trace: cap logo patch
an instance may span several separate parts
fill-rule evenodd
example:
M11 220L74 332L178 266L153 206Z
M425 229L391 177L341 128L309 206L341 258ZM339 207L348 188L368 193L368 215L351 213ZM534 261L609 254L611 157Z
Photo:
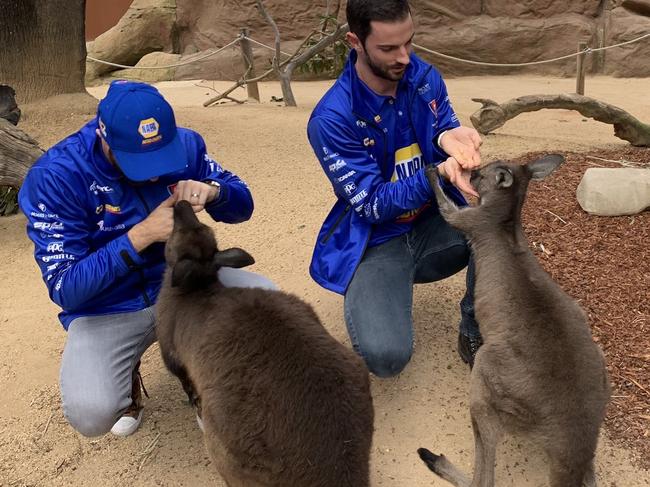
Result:
M158 135L159 131L159 125L157 121L153 118L149 118L142 121L141 119L138 130L144 139L149 139L154 137Z

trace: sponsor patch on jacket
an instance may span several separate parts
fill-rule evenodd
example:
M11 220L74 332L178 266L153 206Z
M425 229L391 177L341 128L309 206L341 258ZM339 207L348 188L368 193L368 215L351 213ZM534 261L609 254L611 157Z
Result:
M365 189L361 191L356 195L350 199L350 203L354 205L358 203L364 199L368 194L366 190Z
M95 179L92 184L89 187L89 191L96 195L97 195L101 192L102 193L110 193L114 191L113 188L107 185L99 185Z
M118 214L121 213L121 208L118 206L114 206L109 204L105 204L105 210L110 213L114 214Z
M437 120L438 116L438 110L437 103L435 99L434 99L429 103L429 107L432 112L436 118Z
M347 166L347 164L345 160L339 159L333 163L328 166L329 171L331 172L335 172Z
M344 185L344 190L345 192L348 196L352 194L356 191L357 187L355 183L353 182L349 182Z
M64 247L63 242L59 241L55 241L57 242L52 242L47 245L46 251L50 253L63 253L64 251Z

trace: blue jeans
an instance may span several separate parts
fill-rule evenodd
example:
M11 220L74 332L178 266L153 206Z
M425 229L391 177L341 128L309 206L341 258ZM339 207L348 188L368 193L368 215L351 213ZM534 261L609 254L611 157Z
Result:
M460 303L461 316L460 333L477 338L480 334L474 315L474 264L468 244L463 234L448 225L436 211L430 210L421 216L409 232L372 248L367 249L345 295L344 304L345 320L354 349L360 354L373 374L380 377L391 377L401 372L411 358L413 347L413 325L412 316L413 284L437 281L448 277L467 267L466 292Z

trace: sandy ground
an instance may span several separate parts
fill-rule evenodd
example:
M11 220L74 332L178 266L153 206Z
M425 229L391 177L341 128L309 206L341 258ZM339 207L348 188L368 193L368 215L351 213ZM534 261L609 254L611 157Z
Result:
M32 256L33 247L24 234L23 215L0 219L0 325L0 486L54 485L131 486L175 486L224 485L209 463L199 431L179 385L165 370L155 345L143 359L143 376L151 398L146 401L145 421L138 433L124 440L108 436L88 440L78 435L65 422L60 407L57 372L66 335L56 319L57 307L50 303ZM250 184L257 205L252 220L237 226L213 224L222 245L236 244L253 253L257 262L252 269L271 277L282 289L297 294L313 305L327 328L339 340L349 343L343 322L341 297L317 287L306 271L316 233L334 198L307 142L304 129L311 110L330 82L295 83L299 109L287 109L267 100L282 93L276 83L261 83L262 105L228 103L206 110L200 104L214 93L191 82L161 83L160 88L176 108L178 123L202 132L213 155ZM455 348L458 306L465 278L461 274L443 282L417 286L414 300L416 347L412 362L398 378L372 381L377 420L372 459L372 484L376 486L446 486L423 466L415 452L420 445L445 454L467 471L471 470L473 443L468 412L468 368L458 358ZM613 136L612 128L568 111L545 111L522 115L485 140L483 158L506 157L538 150L574 150L621 147L626 144ZM531 77L456 78L448 81L451 98L463 122L469 124L469 116L478 106L471 97L486 97L501 101L523 94L573 92L574 80ZM547 486L545 465L537 450L521 439L508 439L500 449L497 468L497 486ZM46 147L77 128L88 118L78 106L60 102L55 110L26 106L23 127ZM601 486L620 487L650 486L650 473L634 467L634 453L612 444L604 433L597 457L597 472ZM643 120L650 112L649 79L588 78L587 94L622 107ZM106 87L96 87L91 94L101 97ZM230 83L216 82L213 87L223 91ZM245 97L242 89L234 94Z

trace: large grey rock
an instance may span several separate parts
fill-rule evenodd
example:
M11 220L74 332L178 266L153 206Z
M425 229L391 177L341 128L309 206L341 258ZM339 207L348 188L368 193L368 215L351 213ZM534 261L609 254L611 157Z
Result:
M131 66L136 64L146 54L157 51L172 51L174 42L176 13L176 0L134 0L132 4L117 25L98 37L91 43L87 43L88 55L94 58L119 64ZM86 69L86 79L90 81L104 74L114 71L115 67L87 60Z
M133 79L150 83L165 81L174 80L177 67L163 67L178 64L181 59L181 55L162 52L154 52L146 55L141 58L136 65L136 68L118 70L111 73L111 77L129 79ZM147 67L158 67L161 69L137 69L138 66Z
M574 13L591 17L595 17L598 13L600 1L596 0L573 0L568 2L565 0L524 0L516 1L490 0L485 0L484 5L484 13L490 16L497 17L532 18L547 18L555 15L572 14Z
M586 41L592 48L626 41L650 32L650 0L524 0L513 2L498 0L410 0L417 27L416 44L460 58L496 63L525 62L544 60L576 52L579 42ZM132 66L150 52L161 51L179 53L184 58L226 45L237 37L241 28L247 28L253 38L272 46L274 39L273 31L256 9L256 0L135 0L118 25L88 45L90 56ZM289 0L264 0L264 4L277 23L281 33L283 50L289 52L318 26L327 4L328 0L297 1ZM623 76L650 76L650 38L637 43L591 54L587 58L587 71ZM464 75L527 73L567 76L575 76L576 57L546 64L512 68L480 66L443 59L438 56L418 52L439 68L445 76ZM237 79L244 73L238 49L230 49L204 61L180 68L174 73L175 79L203 78ZM261 47L253 45L258 73L269 66L272 53ZM87 81L115 69L89 62ZM345 22L345 1L337 18Z
M585 173L577 189L577 198L582 209L591 214L603 216L634 215L650 207L650 169L640 168L588 168Z
M650 77L650 71L650 37L639 42L611 49L606 51L605 74L624 77ZM624 8L617 8L612 10L609 19L607 33L607 45L616 44L634 39L650 32L650 17L637 15Z
M469 17L459 22L441 24L424 28L427 19L419 19L420 26L416 39L416 44L447 54L466 59L494 63L521 63L563 56L577 48L578 39L591 41L595 40L595 26L587 17L576 14L567 14L544 19L535 18L493 17L481 16ZM417 51L420 56L432 63L445 75L482 74L503 74L524 72L520 67L495 67L471 65L454 61ZM576 63L575 57L549 64L543 64L525 68L525 72L531 72L569 76L574 75Z

